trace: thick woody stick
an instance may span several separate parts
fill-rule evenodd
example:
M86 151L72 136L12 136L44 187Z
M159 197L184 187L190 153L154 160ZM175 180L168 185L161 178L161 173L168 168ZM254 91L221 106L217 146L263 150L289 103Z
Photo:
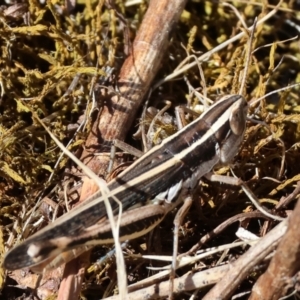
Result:
M162 59L166 52L173 29L176 25L185 5L186 0L176 0L170 1L152 0L146 13L133 44L131 53L122 66L117 84L119 91L111 97L108 103L100 113L86 142L86 148L90 152L84 152L82 156L83 161L87 163L97 173L103 174L107 167L107 160L101 161L96 158L91 158L91 151L104 152L109 152L111 143L115 138L123 141L134 120L137 111L141 105L144 97L148 91L153 79L161 65Z

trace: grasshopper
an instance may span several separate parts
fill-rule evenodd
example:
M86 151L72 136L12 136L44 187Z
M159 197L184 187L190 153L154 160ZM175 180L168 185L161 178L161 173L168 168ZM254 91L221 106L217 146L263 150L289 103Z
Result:
M153 148L137 160L108 184L109 194L107 195L114 213L118 214L119 206L113 199L117 198L121 203L124 212L120 226L120 241L138 237L148 232L161 222L181 194L191 192L202 177L208 174L216 165L229 163L237 153L242 140L246 125L247 103L241 95L231 95L223 98L211 106L206 112L175 134L167 138L159 145ZM100 191L91 196L86 201L30 237L6 254L3 265L6 269L11 270L34 266L54 258L61 253L73 249L109 243L113 241L107 219L107 215L104 203L104 196ZM152 199L159 203L166 203L166 206L156 205L146 205ZM133 211L129 210L137 205L142 206Z

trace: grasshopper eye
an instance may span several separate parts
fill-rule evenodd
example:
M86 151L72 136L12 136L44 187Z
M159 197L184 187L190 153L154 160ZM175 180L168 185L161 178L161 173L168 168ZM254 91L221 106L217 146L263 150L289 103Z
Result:
M246 120L247 112L247 103L243 97L241 97L241 99L234 104L232 108L231 114L229 120L230 127L232 131L235 135L242 135L245 129Z

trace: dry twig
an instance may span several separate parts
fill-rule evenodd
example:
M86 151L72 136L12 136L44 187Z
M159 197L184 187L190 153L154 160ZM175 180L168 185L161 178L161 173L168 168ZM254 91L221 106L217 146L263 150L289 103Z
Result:
M236 289L246 277L252 269L262 261L277 245L285 233L287 229L287 220L283 221L272 230L264 237L254 246L252 247L236 261L231 264L230 269L226 274L205 296L203 300L229 299Z

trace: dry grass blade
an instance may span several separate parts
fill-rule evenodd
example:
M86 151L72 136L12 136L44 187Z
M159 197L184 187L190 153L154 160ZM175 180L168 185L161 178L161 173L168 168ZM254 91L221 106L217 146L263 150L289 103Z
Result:
M123 299L125 299L127 292L127 282L123 275L127 273L126 272L125 265L121 246L119 240L119 234L120 220L122 213L122 205L119 200L114 197L115 201L119 202L120 207L119 212L119 217L116 223L113 215L112 209L108 200L108 196L110 192L106 187L106 183L93 172L85 165L73 154L56 138L42 121L34 113L34 116L38 121L45 129L61 150L75 163L82 169L84 173L92 179L98 186L102 193L106 199L104 199L105 204L107 213L111 226L115 244L118 270L117 272L118 276L118 280L120 296Z

